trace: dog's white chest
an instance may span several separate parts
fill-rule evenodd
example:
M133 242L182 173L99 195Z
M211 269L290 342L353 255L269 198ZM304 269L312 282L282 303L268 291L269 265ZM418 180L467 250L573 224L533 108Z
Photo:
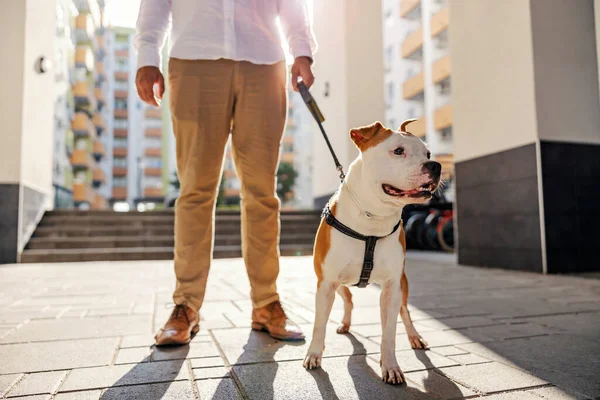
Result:
M348 236L332 228L331 235L331 245L330 250L325 258L323 267L323 276L328 280L347 285L354 285L359 281L365 257L365 242ZM391 235L377 240L375 248L373 268L369 283L382 283L391 280L400 279L404 266L404 252L399 239L400 231L398 230Z

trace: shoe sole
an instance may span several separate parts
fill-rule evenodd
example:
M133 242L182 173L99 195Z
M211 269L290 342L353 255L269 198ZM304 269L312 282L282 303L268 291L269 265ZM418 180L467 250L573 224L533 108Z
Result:
M155 340L155 346L158 347L172 347L185 345L190 343L191 341L199 331L199 325L195 325L191 330L189 339L186 341L171 341L159 343L156 342L156 337Z
M264 332L268 334L273 338L282 341L305 341L305 337L304 336L300 337L285 337L273 334L267 329L265 325L259 323L253 322L252 323L251 328L255 331Z

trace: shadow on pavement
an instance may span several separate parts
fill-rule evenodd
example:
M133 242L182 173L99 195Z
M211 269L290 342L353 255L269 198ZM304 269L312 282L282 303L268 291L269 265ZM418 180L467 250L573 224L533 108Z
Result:
M158 400L163 399L177 375L183 366L190 349L189 345L184 346L153 348L152 354L141 361L132 369L124 375L114 384L103 393L100 400L121 400L125 399L134 400L138 399L143 400ZM160 370L164 365L159 368L149 370L148 366L154 360L165 360L158 363L165 364L168 359L168 371ZM146 384L142 384L132 385L132 382L140 382L141 377Z

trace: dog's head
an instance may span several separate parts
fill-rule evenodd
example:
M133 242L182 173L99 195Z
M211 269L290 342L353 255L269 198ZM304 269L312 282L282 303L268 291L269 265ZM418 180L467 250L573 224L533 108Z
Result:
M350 133L351 138L360 151L362 159L363 179L369 186L368 190L375 190L377 198L386 204L396 204L400 206L407 204L422 203L431 198L433 192L439 187L441 172L441 164L430 160L431 154L423 141L406 131L406 125L417 120L412 119L403 122L397 132L384 127L379 121L364 127L352 129Z

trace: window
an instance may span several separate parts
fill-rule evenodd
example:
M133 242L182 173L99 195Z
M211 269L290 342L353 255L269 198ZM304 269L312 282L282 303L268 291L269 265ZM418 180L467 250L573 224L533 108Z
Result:
M294 147L293 143L284 143L282 147L284 152L292 152L294 151Z
M113 160L113 167L120 168L126 168L127 166L127 159L123 157L115 157Z
M161 168L162 166L162 160L159 158L154 157L150 158L146 158L146 162L145 163L147 167L152 168Z
M113 186L116 187L126 187L127 185L127 177L121 176L115 176L117 177L113 177Z
M394 86L394 82L389 82L387 85L387 96L388 104L390 104L391 105L394 101L394 93L395 89Z
M114 148L127 148L128 144L127 138L114 138L113 144Z
M160 138L148 137L144 139L146 148L160 148L162 144L162 139Z
M409 108L408 113L408 119L416 118L415 117L415 109L413 108Z
M386 67L389 68L390 68L393 62L393 46L389 46L386 50Z
M397 129L396 120L394 118L390 118L392 119L389 119L388 124L388 128L393 129Z
M127 129L128 127L128 123L127 119L126 119L118 118L120 119L115 119L114 123L114 127L118 129Z
M126 99L115 99L115 109L123 110L127 110L127 106L128 104Z
M127 59L123 59L119 58L121 59L117 59L116 64L116 69L117 71L128 72L128 64Z
M115 90L128 90L128 83L127 81L117 80L115 82Z

